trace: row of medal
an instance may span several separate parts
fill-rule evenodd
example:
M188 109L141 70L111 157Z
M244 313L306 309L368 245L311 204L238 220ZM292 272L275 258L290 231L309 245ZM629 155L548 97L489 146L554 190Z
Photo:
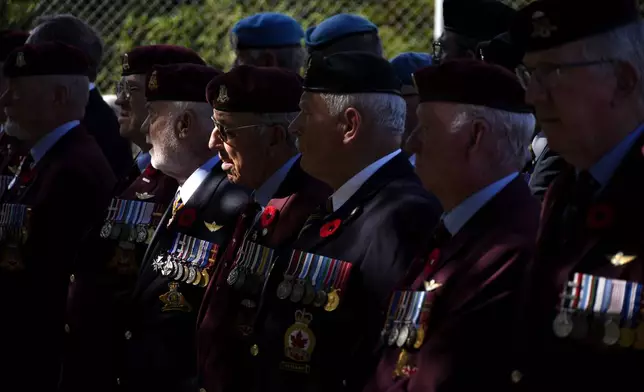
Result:
M164 207L159 204L135 200L126 200L116 198L112 200L102 227L100 233L101 238L123 241L128 241L134 243L149 243L153 236L156 227L159 223L164 211Z
M589 336L597 340L601 340L605 345L611 346L618 344L623 347L632 347L636 349L644 349L644 323L637 323L641 320L642 283L600 277L581 273L575 273L572 280L568 282L563 291L559 311L552 324L554 333L558 337L562 338L571 337L577 339L585 339Z
M311 304L316 307L322 307L327 311L334 311L340 304L348 283L353 264L341 260L296 250L291 255L288 266L284 274L284 278L277 288L277 297L283 300L288 299L295 303Z
M430 302L430 294L426 291L396 291L392 296L390 302L385 325L381 333L382 338L390 346L405 347L409 349L419 349L422 345L424 341L426 324L429 314Z
M6 240L24 243L27 239L29 232L28 228L31 215L31 208L25 205L17 204L2 204L0 207L0 240Z
M157 256L153 264L154 271L160 271L162 275L175 280L202 287L206 287L211 279L208 270L214 265L218 251L219 245L180 233L177 233L173 240L171 248L164 253Z
M0 178L0 198L2 197L4 193L8 190L9 185L13 179L14 177L15 176L1 175Z
M264 283L273 266L275 250L248 240L245 241L237 254L234 264L227 278L227 283L236 290L251 294L257 294Z

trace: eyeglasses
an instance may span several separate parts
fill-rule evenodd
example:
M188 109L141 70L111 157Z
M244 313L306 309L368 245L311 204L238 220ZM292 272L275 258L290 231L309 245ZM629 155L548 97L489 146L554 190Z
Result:
M240 130L260 127L268 125L264 124L258 124L248 125L236 127L227 127L215 120L215 119L212 115L211 118L215 128L223 142L227 142L232 137L231 133L236 132Z
M579 62L575 62L559 64L540 64L534 67L525 67L522 72L523 82L527 85L533 80L541 86L550 88L557 84L564 70L584 67L595 66L614 63L615 60L608 59L606 60L600 60Z
M131 99L132 91L137 89L137 87L136 86L132 86L128 81L122 80L121 80L116 83L116 95L117 97L122 96L127 100Z

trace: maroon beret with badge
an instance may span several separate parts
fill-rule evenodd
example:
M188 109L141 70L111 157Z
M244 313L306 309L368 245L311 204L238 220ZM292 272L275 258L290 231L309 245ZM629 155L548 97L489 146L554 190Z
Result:
M640 20L639 11L636 0L538 0L528 5L519 11L510 30L513 40L519 44L528 52L544 50L595 35L603 33Z
M78 75L87 76L89 69L89 62L87 57L83 52L76 48L59 42L46 42L38 44L28 44L20 47L11 52L6 59L3 66L3 72L6 77L12 78L47 75Z
M302 94L302 78L294 72L278 68L243 65L234 68L230 71L215 78L208 84L206 92L208 101L217 111L232 112L275 113L298 112L300 98Z
M0 30L0 62L4 62L10 53L17 48L23 46L29 36L28 32L24 32L15 30Z
M166 101L207 102L205 94L206 87L211 80L222 73L221 71L205 65L193 64L172 64L168 65L157 65L152 68L152 72L146 76L146 99L149 101Z
M155 65L165 65L183 63L206 65L205 61L193 50L185 47L174 45L151 45L136 47L122 55L122 76L137 74L149 74Z
M413 74L414 79L420 98L420 102L448 102L483 106L512 112L525 113L532 113L532 108L524 102L525 91L515 74L500 66L492 64L488 64L478 60L454 60L444 62L437 66L431 66L420 69Z

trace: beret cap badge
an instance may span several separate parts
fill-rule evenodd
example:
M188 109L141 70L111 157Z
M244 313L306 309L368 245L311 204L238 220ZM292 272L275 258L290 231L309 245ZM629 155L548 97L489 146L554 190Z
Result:
M16 67L23 67L27 64L26 63L23 52L19 52L17 55L16 60Z
M158 88L157 73L155 69L151 75L149 80L148 83L148 89L152 91L157 90Z
M557 30L557 26L552 25L550 21L542 11L537 11L533 13L532 17L533 31L531 35L534 38L547 38L551 37L552 33Z
M122 69L126 71L130 69L128 54L126 52L123 56L122 63Z
M219 93L218 95L217 102L222 103L229 101L229 98L227 89L225 85L221 85L219 89Z

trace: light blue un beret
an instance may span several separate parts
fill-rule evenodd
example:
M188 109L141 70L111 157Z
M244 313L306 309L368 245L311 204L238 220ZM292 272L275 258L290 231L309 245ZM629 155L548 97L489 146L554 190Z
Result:
M304 35L304 31L298 22L293 18L285 14L269 12L259 13L240 20L234 25L231 31L231 39L234 49L241 49L278 48L280 47L299 46Z
M356 34L370 33L378 33L378 27L367 19L358 15L348 14L337 14L325 20L317 26L310 27L306 32L305 37L305 43L307 47L318 49L323 46L329 45L341 38Z
M403 85L403 95L416 94L412 74L419 69L432 65L432 56L427 53L415 52L404 52L391 59L390 61L398 77L401 81Z

